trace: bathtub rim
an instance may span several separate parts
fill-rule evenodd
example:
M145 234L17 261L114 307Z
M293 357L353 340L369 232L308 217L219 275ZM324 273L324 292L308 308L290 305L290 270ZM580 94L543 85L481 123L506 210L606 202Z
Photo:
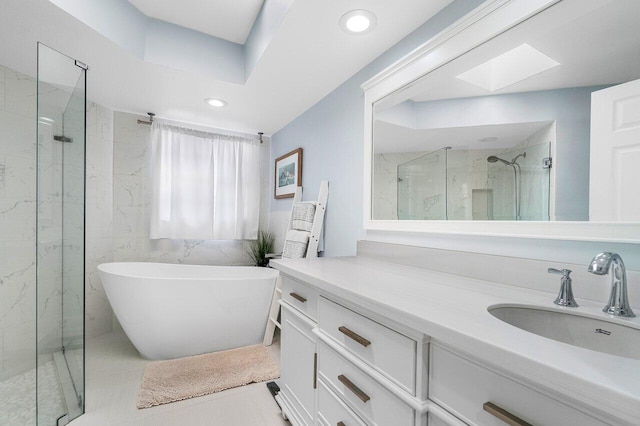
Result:
M121 262L107 262L99 264L97 268L99 272L118 276L141 279L166 280L172 280L179 279L199 281L214 280L223 280L234 281L252 279L276 279L279 274L279 270L268 267L260 267L252 265L205 265L195 264L173 263L134 261L123 261ZM109 266L122 265L137 265L135 264L147 267L154 265L160 265L178 268L201 269L211 269L211 270L232 268L237 270L244 269L256 272L259 270L258 274L252 275L252 274L233 276L226 276L222 277L213 275L196 277L164 276L149 274L133 274L129 272L114 270L110 270Z

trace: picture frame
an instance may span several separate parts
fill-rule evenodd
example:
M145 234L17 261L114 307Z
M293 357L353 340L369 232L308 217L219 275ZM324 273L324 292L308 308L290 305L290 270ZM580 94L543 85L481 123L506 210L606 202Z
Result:
M293 198L297 187L302 185L302 148L298 148L275 159L274 170L274 199Z

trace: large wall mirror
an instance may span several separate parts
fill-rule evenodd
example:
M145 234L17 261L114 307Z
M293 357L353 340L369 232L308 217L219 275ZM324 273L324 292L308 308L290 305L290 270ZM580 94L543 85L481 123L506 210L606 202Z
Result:
M528 9L521 9L522 1L492 1L478 21L463 23L457 34L440 36L421 58L386 74L367 88L371 117L367 159L370 163L368 222L462 221L483 223L489 230L518 229L514 222L640 222L640 94L640 0L565 0L541 2L529 1ZM418 73L419 63L425 64L426 74L406 83L402 81L404 74ZM475 46L456 57L454 49L464 49L463 37ZM490 24L504 24L505 30L491 35ZM481 37L483 23L486 37L478 42L471 37ZM508 229L489 222L509 223ZM514 25L515 10L520 13Z

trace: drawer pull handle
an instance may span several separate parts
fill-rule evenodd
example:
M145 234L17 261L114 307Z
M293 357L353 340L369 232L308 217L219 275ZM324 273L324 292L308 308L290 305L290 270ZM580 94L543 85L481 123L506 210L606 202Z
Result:
M291 291L290 296L296 299L302 303L304 303L308 300L307 299L294 292L292 292Z
M370 400L370 397L359 388L343 375L339 375L338 380L342 383L363 402L365 403Z
M369 346L371 343L370 341L361 336L347 328L343 326L339 326L338 330L347 336L354 340L360 344L365 347Z
M317 359L317 353L314 353L314 360L313 385L313 389L316 389L317 387L317 364L318 366Z
M340 421L341 422L338 422L336 426L346 426L344 422Z
M502 408L490 402L486 402L483 406L484 411L488 412L488 413L502 421L511 426L532 426L531 424L510 413Z

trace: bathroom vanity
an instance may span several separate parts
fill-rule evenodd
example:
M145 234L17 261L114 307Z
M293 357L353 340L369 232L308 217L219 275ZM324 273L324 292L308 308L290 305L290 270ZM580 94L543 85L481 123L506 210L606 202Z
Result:
M555 341L520 329L500 320L488 312L491 307L510 305L532 307L574 313L630 326L640 333L640 319L615 319L601 312L603 303L578 298L579 308L561 308L553 304L557 279L550 275L544 291L392 263L371 256L284 260L273 261L272 266L281 271L283 281L282 292L281 391L277 397L285 416L295 425L486 425L637 425L640 420L640 359L611 355ZM358 246L383 252L407 250L401 246L362 242ZM534 272L522 271L522 275L536 276L546 262L528 261ZM509 275L522 264L505 265L504 275ZM579 276L583 294L590 285L583 274ZM509 262L509 258L490 256L489 262ZM456 252L439 254L455 262ZM466 262L471 254L460 252L459 261ZM486 254L479 257L471 262L486 262ZM634 272L630 281L634 286L639 274Z
M364 90L363 227L370 238L388 241L420 241L417 245L430 245L429 237L475 236L522 239L507 245L525 256L543 239L636 245L640 243L638 155L640 151L640 67L636 53L640 44L636 29L640 3L630 0L489 0L360 86ZM391 426L456 425L640 425L640 318L617 318L603 313L612 284L596 264L586 272L591 256L578 265L376 243L360 242L357 257L272 261L282 275L282 366L278 402L293 425L368 425ZM640 313L640 273L628 273L630 301ZM571 269L577 308L572 301L569 273ZM530 257L554 259L554 253L538 253Z

